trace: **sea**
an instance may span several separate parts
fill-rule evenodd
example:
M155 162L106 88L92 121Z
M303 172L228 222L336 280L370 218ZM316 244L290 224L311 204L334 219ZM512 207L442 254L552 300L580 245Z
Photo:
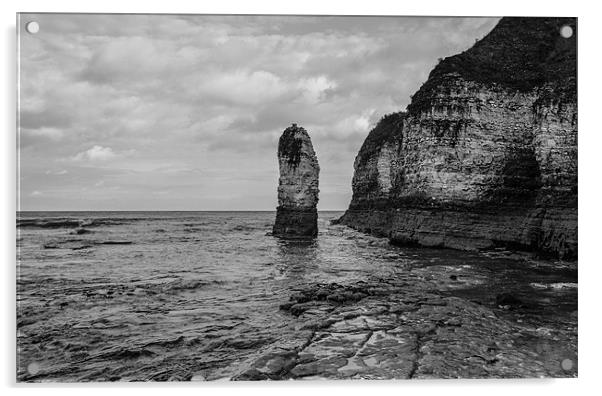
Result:
M22 381L177 381L230 379L241 367L265 348L298 329L300 319L279 308L296 291L318 283L348 284L368 279L397 277L402 273L419 287L424 282L448 282L453 274L462 274L463 281L458 287L441 289L456 297L491 305L499 293L513 293L517 298L543 301L535 314L542 323L552 322L564 311L568 317L577 311L577 270L561 262L550 265L531 257L501 250L489 252L462 252L450 250L400 247L390 245L387 239L361 233L343 225L332 224L343 212L320 211L319 216L319 236L310 242L283 240L270 235L276 212L17 212L17 380Z

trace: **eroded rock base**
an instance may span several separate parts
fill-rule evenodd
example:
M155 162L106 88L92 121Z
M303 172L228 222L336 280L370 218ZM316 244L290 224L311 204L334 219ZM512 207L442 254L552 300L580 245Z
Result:
M565 260L576 260L578 247L577 232L577 209L567 208L560 210L551 209L503 208L492 210L442 209L438 208L430 209L423 208L348 210L338 222L349 226L359 231L389 238L392 243L402 246L417 245L428 247L442 247L463 250L484 250L505 247L518 250L535 252L542 256L558 257Z
M308 209L293 209L278 207L277 210L276 220L273 229L273 235L276 236L289 239L308 239L316 237L318 232L318 225L317 221L318 215L316 208Z

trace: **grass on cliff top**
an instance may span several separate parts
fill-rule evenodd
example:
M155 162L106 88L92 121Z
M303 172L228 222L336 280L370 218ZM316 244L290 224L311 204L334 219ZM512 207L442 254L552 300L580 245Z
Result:
M445 84L453 81L459 76L464 80L487 84L496 84L508 89L526 92L548 84L562 101L576 101L576 52L577 18L559 18L511 17L502 19L490 33L471 48L462 53L443 59L431 72L428 79L413 97L408 109L409 113L416 114L429 108L432 97ZM560 28L565 25L572 26L573 36L567 39L560 35Z
M385 142L390 141L397 137L401 138L402 122L406 115L404 111L384 115L370 132L364 142L358 154L358 165L363 166L369 159L378 150L379 150Z
M431 107L433 97L442 92L446 85L454 82L459 76L464 80L487 84L497 84L507 89L527 92L539 87L546 87L541 93L539 102L576 102L576 50L577 20L573 18L518 18L513 17L502 19L490 33L465 52L443 59L431 72L428 79L413 97L407 113L401 112L385 115L369 133L360 150L357 160L359 167L363 165L387 142L401 137L402 121L407 115L417 114ZM562 37L559 32L564 24L573 27L573 36L568 39Z

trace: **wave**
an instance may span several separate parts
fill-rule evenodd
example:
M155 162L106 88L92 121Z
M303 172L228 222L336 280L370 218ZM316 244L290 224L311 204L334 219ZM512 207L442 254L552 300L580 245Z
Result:
M75 228L81 226L81 220L77 219L17 219L16 223L17 227L22 228Z
M87 239L69 238L64 239L57 239L49 241L43 244L43 249L65 249L78 250L91 248L95 246L102 245L129 245L133 244L133 241L125 240L99 240Z
M16 226L19 228L40 228L44 229L69 228L74 228L95 227L111 225L120 225L140 221L148 220L151 218L130 218L123 217L121 218L95 218L93 219L85 218L26 218L16 219Z

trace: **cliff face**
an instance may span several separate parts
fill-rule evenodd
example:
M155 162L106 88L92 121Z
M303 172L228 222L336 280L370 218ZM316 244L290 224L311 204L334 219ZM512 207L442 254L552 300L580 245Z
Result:
M276 220L273 230L273 235L290 238L309 238L317 236L317 209L319 186L319 165L309 135L305 129L294 124L285 130L279 141L278 154L280 174L278 190L278 204Z
M427 81L414 96L406 112L386 115L370 133L356 158L352 201L341 222L361 230L387 236L395 243L470 249L483 249L501 246L536 251L568 259L577 257L577 110L576 87L576 34L567 39L558 34L562 25L570 25L576 33L576 20L572 18L503 18L488 36L463 53L444 59L431 73Z

